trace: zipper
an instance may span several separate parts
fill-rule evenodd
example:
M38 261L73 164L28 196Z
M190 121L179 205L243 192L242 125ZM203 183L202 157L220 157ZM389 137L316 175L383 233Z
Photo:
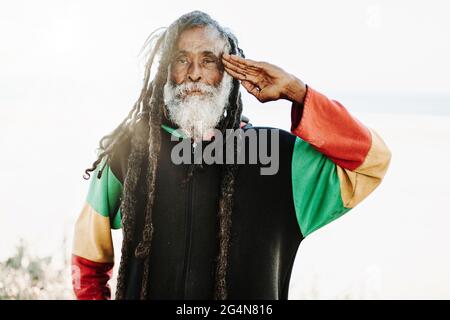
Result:
M185 236L185 253L183 271L183 299L187 298L186 297L186 293L188 285L187 284L187 280L188 276L187 275L190 268L192 233L193 195L194 181L194 177L195 173L194 171L188 182L188 189L186 203L187 203L186 210ZM196 143L191 146L191 158L195 151Z

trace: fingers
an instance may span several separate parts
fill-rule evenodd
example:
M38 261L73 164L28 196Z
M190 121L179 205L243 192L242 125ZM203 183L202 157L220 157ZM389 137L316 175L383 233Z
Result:
M225 71L231 75L232 77L237 79L238 80L242 81L246 80L246 76L245 75L235 71L226 67L225 66Z
M248 59L245 59L240 57L236 55L223 54L223 58L224 60L241 67L241 68L245 68L249 69L258 70L262 68L262 64L259 62Z
M224 67L232 69L236 72L243 74L254 76L258 76L263 71L260 69L255 69L247 66L243 64L238 63L234 61L223 59L222 60Z
M238 60L240 61L230 58L236 56L232 56L228 55L228 56L223 55L223 57L222 61L226 62L229 64L235 65L235 66L249 71L250 72L260 72L261 70L261 68L254 65L250 65L250 64L245 61L248 61L239 57L238 58L242 60Z
M253 95L258 99L260 99L260 88L252 83L252 82L244 80L245 81L241 81L242 86L251 94Z
M258 86L261 86L260 79L262 77L250 74L246 71L239 68L233 65L229 65L229 66L224 64L225 71L227 72L231 75L239 80L245 80L249 81Z
M224 68L228 71L229 70L233 71L240 74L244 76L247 73L246 70L245 70L234 65L226 61L223 61Z
M263 71L261 63L252 60L246 59L233 55L223 54L222 59L223 64L226 72L227 72L236 79L240 80L242 85L249 93L253 95L259 100L261 99L261 89L263 84L261 74Z
M230 61L224 60L223 59L223 64L225 68L227 68L244 75L250 75L255 76L259 73L255 71L241 66L242 65L238 65L228 62Z

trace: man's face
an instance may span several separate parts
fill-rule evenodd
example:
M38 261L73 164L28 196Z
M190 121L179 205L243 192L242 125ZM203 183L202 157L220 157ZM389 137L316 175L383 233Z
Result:
M220 57L222 53L224 45L224 41L220 36L216 29L209 27L194 27L182 32L177 43L177 50L175 54L174 59L171 64L170 77L172 81L177 85L188 82L201 83L212 86L217 86L223 78L223 68ZM191 94L198 94L196 91Z
M220 36L219 32L211 27L194 27L181 33L177 43L177 50L169 67L168 80L164 87L164 100L167 107L169 118L175 123L190 137L200 140L218 124L224 113L232 87L232 78L229 74L224 73L220 58L224 50L228 50L225 42Z

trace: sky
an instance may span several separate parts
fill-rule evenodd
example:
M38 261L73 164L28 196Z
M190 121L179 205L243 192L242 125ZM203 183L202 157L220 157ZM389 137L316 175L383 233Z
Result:
M450 92L450 83L448 57L450 53L450 22L447 18L449 4L444 1L324 1L231 1L222 2L202 1L48 1L2 1L0 5L0 35L2 40L0 60L2 96L12 97L20 90L38 89L42 81L55 80L61 85L76 86L95 91L108 87L112 90L122 88L128 82L130 93L134 93L136 82L137 54L147 36L156 28L167 26L180 15L195 9L205 11L236 34L244 51L250 59L267 61L277 64L315 86L327 90L351 92ZM110 80L100 82L96 80L107 75Z
M51 254L61 249L63 236L69 237L74 220L81 209L87 190L87 184L81 177L85 168L95 160L95 149L100 138L114 128L128 112L140 91L143 67L139 52L147 36L155 29L167 26L182 14L198 9L206 12L234 32L248 58L273 63L293 74L315 89L341 101L352 111L366 100L368 116L360 115L371 124L376 125L401 155L396 159L415 159L408 166L420 169L430 154L438 158L442 166L449 155L443 151L450 148L446 119L414 117L401 124L402 134L389 135L396 129L395 117L384 118L383 114L408 109L408 101L388 98L398 96L417 101L416 97L424 96L420 107L431 110L430 100L434 99L449 109L450 81L450 34L449 3L445 1L239 1L150 1L0 0L0 169L2 204L0 211L0 260L9 255L21 237L28 239L38 254ZM419 198L418 185L408 180L398 184L408 172L400 163L391 184L358 210L372 211L394 200L391 194L400 188L400 198L411 203L410 230L421 230L424 218L418 210L427 208L410 200ZM288 131L290 104L282 101L262 105L243 90L244 112L254 124L277 126ZM345 231L340 244L343 249L352 242L348 230L374 221L361 218L336 223L323 235L314 236L302 250L306 258L315 260L315 250L328 250L328 259L337 258L328 244ZM362 273L375 281L382 265L389 265L387 279L401 279L406 284L421 270L430 275L436 268L422 262L410 272L403 272L394 252L390 250L378 266L375 253L359 264ZM447 218L444 214L449 208L447 183L432 181L419 169L422 186L440 188L435 194L436 219ZM424 246L416 243L421 251L438 256L441 249L426 250L436 242L450 241L443 236L444 230L434 233L433 227L427 225L426 233L433 241ZM323 278L334 277L335 273L317 268L320 261L300 267L311 272L303 274L306 278L317 271ZM450 257L440 255L439 271L433 281L435 288L450 266ZM448 278L435 294L450 295L450 282ZM409 140L420 128L428 139ZM427 153L417 156L415 143L422 144ZM426 284L416 286L416 292L426 291ZM446 175L433 167L433 176ZM393 219L399 223L408 216L400 215ZM391 288L397 295L407 294L407 290L397 291ZM417 263L411 250L409 262ZM372 117L380 108L384 112L378 116ZM391 231L389 239L395 240L395 232ZM358 253L364 250L360 247L353 247ZM368 238L368 248L375 248ZM365 237L362 231L353 236ZM396 263L389 266L390 257ZM430 142L431 136L440 138ZM402 210L398 203L393 208ZM379 220L377 227L384 227Z

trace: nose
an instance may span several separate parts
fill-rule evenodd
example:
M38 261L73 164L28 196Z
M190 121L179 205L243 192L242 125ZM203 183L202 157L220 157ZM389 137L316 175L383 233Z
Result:
M197 63L193 62L189 67L188 74L188 80L193 82L197 82L201 80L201 71L200 67Z

